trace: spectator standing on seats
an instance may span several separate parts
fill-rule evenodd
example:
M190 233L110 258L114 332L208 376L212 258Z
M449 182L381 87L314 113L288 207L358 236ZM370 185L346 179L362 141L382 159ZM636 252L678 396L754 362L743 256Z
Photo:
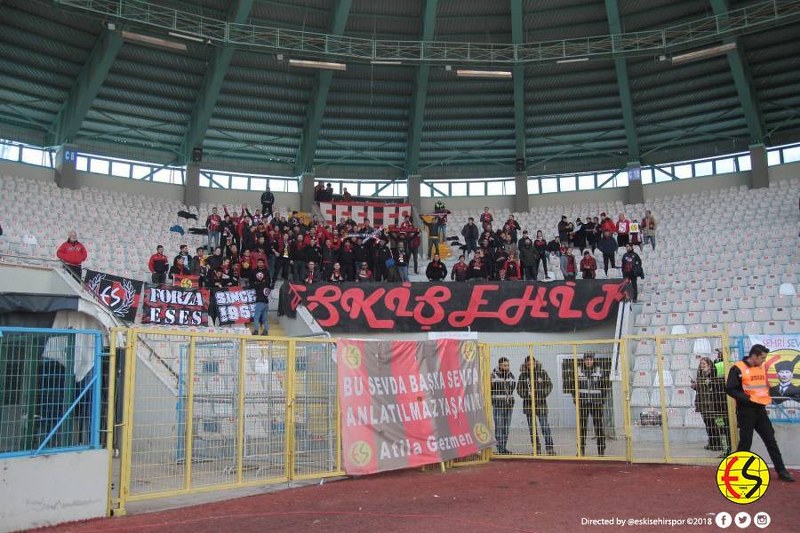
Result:
M655 250L656 244L656 237L657 223L650 210L646 210L645 215L640 224L640 228L644 238L643 242L645 246L650 243L653 251Z
M640 257L637 253L633 251L633 244L629 243L626 246L626 252L623 256L621 262L622 276L630 282L633 292L633 302L636 303L638 299L638 278L643 276L642 262Z
M507 447L509 428L514 405L514 392L516 385L515 375L510 371L510 363L508 357L500 357L496 368L491 371L491 400L498 454L511 454Z
M616 229L618 246L621 248L625 246L629 243L630 222L623 213L620 213L618 219L616 223Z
M594 352L586 352L578 366L577 375L578 390L576 395L573 379L565 379L565 392L571 394L579 412L580 435L579 440L579 446L580 456L585 455L585 446L588 435L588 418L592 419L597 446L598 455L605 455L606 440L604 422L604 413L606 402L606 396L610 387L610 382L608 374L601 366L596 364Z
M189 266L190 274L198 277L199 286L205 286L205 279L207 275L208 269L207 263L208 259L206 252L205 247L198 247L196 250L196 256L192 258ZM221 249L217 247L220 251L221 254Z
M186 263L186 260L184 256L179 255L174 258L173 263L168 272L169 278L174 280L176 275L179 276L187 276L191 274Z
M465 255L460 255L456 264L452 266L451 273L451 280L462 282L469 280L469 267L465 260Z
M319 282L323 281L323 277L321 273L317 268L316 262L312 261L307 264L305 272L305 277L299 281L308 285Z
M372 282L372 274L368 267L368 265L366 262L362 262L357 272L355 280L357 282Z
M600 231L604 233L607 231L613 235L616 231L616 224L604 211L600 217L601 222L600 223Z
M468 279L488 279L488 266L487 268L483 249L479 249L474 255L468 266Z
M483 208L485 209L479 218L479 221L481 228L486 228L487 223L490 231L492 226L493 220L493 216L490 211L488 206Z
M695 401L695 411L700 414L703 420L708 438L708 442L703 449L715 451L723 451L723 430L724 424L723 419L727 414L724 380L722 376L718 376L713 362L707 356L700 359L696 376L691 385L696 392Z
M447 269L444 263L440 259L439 253L435 254L433 260L428 265L426 269L426 275L429 281L437 282L445 280L447 275Z
M529 427L531 442L536 454L541 454L541 449L539 433L544 437L546 455L555 455L554 446L548 418L547 396L552 392L552 382L549 375L539 362L530 356L526 356L525 360L520 369L520 373L517 383L517 392L523 400L523 410ZM533 377L531 380L531 368Z
M521 268L516 254L511 254L505 261L501 268L505 273L505 278L508 280L517 281L521 279Z
M326 278L329 282L334 283L340 283L346 281L345 275L342 270L341 264L337 260L333 265L331 273Z
M507 220L505 223L503 228L506 234L510 235L510 243L516 244L518 240L518 235L521 230L521 226L519 224L515 219L514 215L509 215Z
M179 254L175 257L182 257L184 261L184 265L189 266L191 261L192 257L189 251L189 248L187 244L182 244L179 248Z
M573 238L573 246L578 248L581 255L586 247L586 243L587 241L585 224L582 222L580 217L578 217L574 225Z
M612 237L610 232L605 231L598 242L597 246L603 255L603 262L605 275L607 279L609 267L616 270L616 254L618 249L618 245L615 239Z
M440 199L435 202L434 208L434 212L437 216L438 226L440 241L444 241L446 238L447 214L449 214L444 202Z
M154 284L166 284L167 273L170 267L168 258L163 253L164 248L162 245L158 245L156 251L149 259L148 264L148 268L151 273L151 282Z
M527 230L524 230L522 239L518 242L518 249L521 265L521 269L525 280L536 280L538 275L539 253L533 242L528 235Z
M210 251L220 245L220 234L222 219L218 212L217 208L213 207L211 212L206 219L205 226L207 230L208 242L208 250Z
M582 274L582 279L595 279L596 277L597 263L595 259L591 254L589 250L585 250L583 253L583 257L580 263L580 270Z
M639 247L640 251L643 251L643 248L641 234L641 224L636 220L634 219L630 221L629 231L629 235L631 244Z
M333 200L333 198L334 192L332 187L332 183L328 182L326 186L324 193L324 199L323 201L329 202Z
M586 221L583 225L583 232L585 236L587 245L591 250L593 255L595 251L597 244L597 237L598 239L597 228L598 225L597 221L597 217L592 218L587 216Z
M82 264L86 259L88 255L86 247L78 240L76 230L71 230L68 235L68 239L58 247L56 254L58 258L71 273L79 279L82 279Z
M561 263L562 261L562 271L565 280L575 280L577 275L577 263L571 246L567 246L562 252Z
M431 259L435 253L437 256L439 253L440 231L439 224L439 216L433 216L433 221L429 223L420 215L421 218L428 230L428 258Z
M766 375L763 365L765 359L770 350L763 345L754 344L742 361L736 362L731 368L727 377L725 390L727 394L736 400L737 419L739 430L739 443L736 451L750 451L754 431L758 433L765 445L780 480L791 482L795 480L786 468L774 434L774 430L767 414L766 406L773 403L769 393Z
M214 248L214 250L212 255L206 260L207 274L211 271L215 270L221 266L223 258L222 251L220 247Z
M249 280L252 288L255 292L255 297L254 312L252 324L252 335L268 335L268 322L269 298L273 285L269 270L264 259L260 257L257 261L256 268L249 273ZM263 333L261 328L263 324Z
M271 191L269 185L267 185L265 191L261 195L260 199L262 207L262 213L265 219L268 215L271 219L273 216L273 207L275 200L274 194Z
M557 226L558 236L560 241L566 244L569 239L569 223L566 215L562 215L560 220Z
M473 217L469 217L467 222L463 227L461 233L465 240L465 254L474 253L478 247L478 239L480 235L479 229L475 223Z
M401 282L409 282L408 266L410 257L409 253L406 248L406 243L401 241L398 244L396 248L392 250L392 254Z
M550 280L548 272L547 246L547 242L543 235L542 231L538 229L534 242L534 246L539 254L539 259L541 262L545 278L545 280Z

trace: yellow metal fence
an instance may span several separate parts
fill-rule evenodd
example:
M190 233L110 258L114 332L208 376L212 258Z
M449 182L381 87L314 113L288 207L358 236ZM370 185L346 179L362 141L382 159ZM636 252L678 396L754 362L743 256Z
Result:
M123 411L119 439L121 452L119 493L110 497L110 512L123 515L126 503L206 491L343 475L341 460L341 433L336 378L335 341L324 339L295 339L151 329L130 329L112 331L111 373L116 365L116 345L125 346L123 405L114 407L113 379L109 395L109 428L113 427L115 408ZM703 357L715 358L715 347L727 354L728 340L725 334L631 336L620 340L508 344L479 343L485 402L495 431L507 451L498 448L450 463L459 467L500 457L707 464L716 462L720 453L735 446L731 405L723 396L721 412L709 413L706 404L695 410L697 370ZM501 404L492 400L492 376L501 358L508 359L513 401Z
M162 330L131 329L126 332L125 361L125 390L122 420L120 490L111 507L118 515L123 513L127 502L207 491L341 475L339 421L335 362L333 356L334 343L328 340L302 340Z

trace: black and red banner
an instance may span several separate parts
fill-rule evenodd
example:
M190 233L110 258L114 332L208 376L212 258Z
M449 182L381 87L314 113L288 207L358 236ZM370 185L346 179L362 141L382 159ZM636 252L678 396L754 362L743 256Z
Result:
M93 294L98 303L106 307L119 319L129 322L134 322L139 304L143 283L140 281L91 270L87 270L85 276L84 287Z
M299 305L304 305L321 327L329 331L350 333L384 331L410 332L463 330L470 328L480 331L543 331L554 332L590 328L615 319L619 302L626 298L627 282L618 280L581 280L564 282L405 283L401 284L371 283L317 284L311 285L283 283L280 295L280 311L293 318Z
M240 324L246 324L252 321L256 299L256 293L255 289L236 286L222 289L216 289L212 292L216 311L216 315L221 325Z
M144 294L142 324L151 324L181 326L206 326L208 322L209 291L205 289L184 289L162 285L146 284Z

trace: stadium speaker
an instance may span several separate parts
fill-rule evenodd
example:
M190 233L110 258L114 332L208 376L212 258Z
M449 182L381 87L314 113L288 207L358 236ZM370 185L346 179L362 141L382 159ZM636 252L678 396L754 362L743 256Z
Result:
M516 161L516 170L517 172L521 172L525 170L525 160L522 158L517 158Z
M203 155L203 151L202 147L195 147L192 151L192 161L195 162L201 162L202 160Z

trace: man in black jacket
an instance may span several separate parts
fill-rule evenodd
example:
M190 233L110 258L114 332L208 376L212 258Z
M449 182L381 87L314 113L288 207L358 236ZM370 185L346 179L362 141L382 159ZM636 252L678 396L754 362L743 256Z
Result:
M498 366L491 373L491 400L498 454L511 454L507 447L508 432L514 405L514 391L516 384L514 376L510 369L510 363L507 357L499 357Z
M465 240L465 254L473 253L478 249L479 228L475 225L473 217L469 217L467 223L463 227L461 233Z
M272 211L275 200L274 195L271 191L269 186L267 186L265 191L262 194L260 199L261 201L263 218L268 216L273 217L273 211Z
M442 281L446 279L447 273L447 269L443 262L441 262L439 254L435 254L433 259L428 265L426 271L426 275L429 281Z
M575 390L575 379L571 377L565 377L565 392L571 394L579 412L580 435L579 440L579 456L585 456L585 445L588 435L588 420L591 416L597 443L597 451L600 456L605 455L606 439L604 423L606 404L606 397L610 389L610 381L607 371L600 366L595 364L595 354L587 351L578 365L577 378L578 391Z
M523 411L529 426L531 437L531 443L537 455L541 453L541 449L539 435L534 417L534 412L538 421L538 425L545 442L546 455L555 455L554 447L548 417L547 397L552 390L552 382L549 376L540 363L528 355L520 369L520 373L517 383L517 392L523 400ZM531 368L533 373L533 379L531 379Z
M251 286L255 291L256 301L254 305L254 309L252 327L253 325L252 335L268 335L268 323L267 319L269 307L269 299L270 293L273 287L271 277L265 261L262 257L257 260L257 268L249 273L249 277ZM263 334L261 331L261 325L263 325Z

